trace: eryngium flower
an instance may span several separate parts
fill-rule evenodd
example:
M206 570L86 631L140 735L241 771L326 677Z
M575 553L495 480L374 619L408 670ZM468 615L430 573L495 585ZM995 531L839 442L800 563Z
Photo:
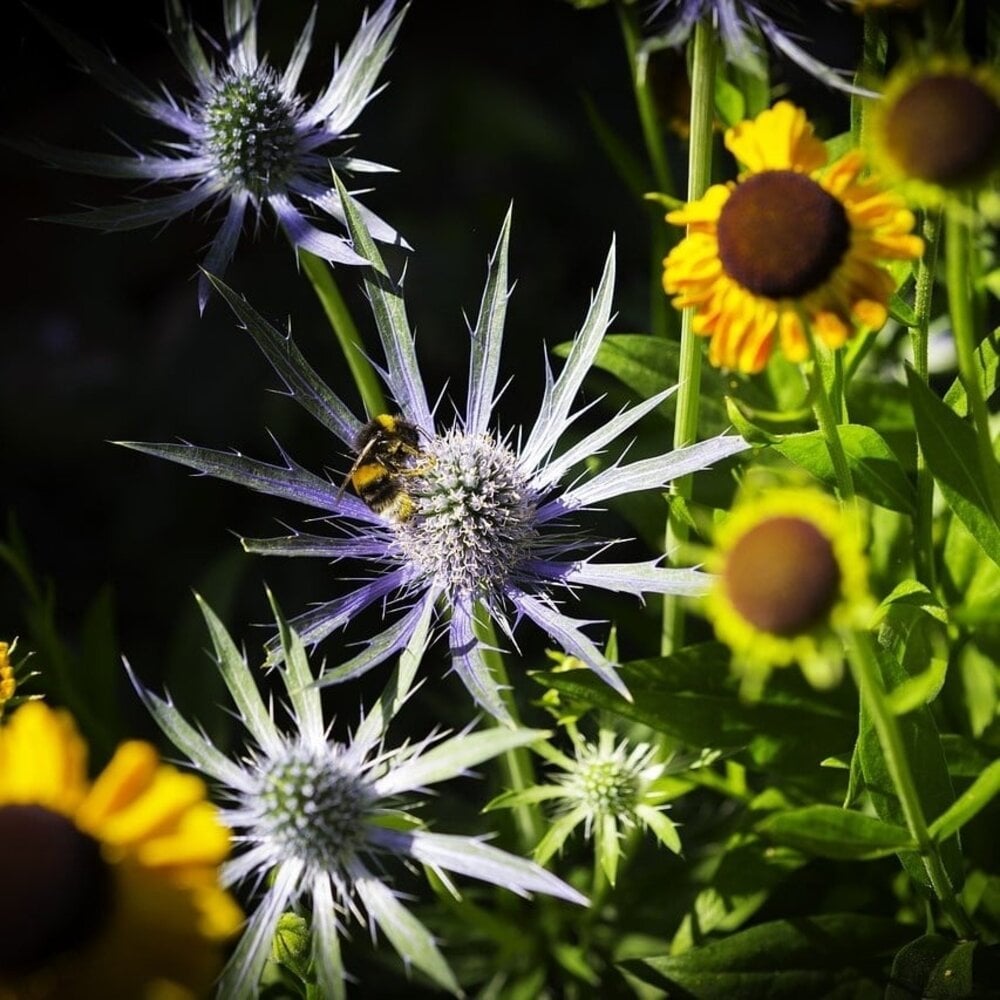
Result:
M309 17L283 73L271 67L257 49L257 4L249 0L224 0L226 40L219 57L207 55L198 31L176 0L167 0L168 37L195 92L181 99L165 90L152 90L117 62L61 26L36 13L51 33L97 80L173 133L159 150L114 155L65 149L40 142L18 142L14 145L59 167L95 175L174 185L183 189L159 198L142 197L124 204L57 216L54 220L110 232L163 224L203 206L215 208L227 203L226 213L203 262L204 270L221 275L233 256L249 207L259 215L268 204L291 242L334 263L364 264L345 239L315 226L301 207L343 224L343 206L331 179L331 170L373 172L391 169L347 154L329 155L329 146L347 139L347 132L369 100L406 10L392 17L395 0L385 0L373 16L365 19L322 93L311 102L296 90L309 52L316 11ZM365 217L375 237L386 242L399 240L394 230L369 212ZM199 283L199 305L203 310L211 287L203 276Z
M609 541L581 536L570 520L576 512L632 492L662 489L668 482L746 449L740 437L719 437L674 452L626 463L621 457L595 475L571 475L587 457L595 456L669 396L672 388L621 412L557 455L558 440L585 408L572 412L572 403L594 359L610 318L614 270L613 246L584 323L558 378L548 371L540 412L528 432L499 434L491 427L507 298L508 214L493 256L472 341L469 388L465 411L450 427L438 428L425 392L400 288L386 274L384 264L352 201L345 201L353 242L374 264L365 281L386 359L385 382L404 419L417 428L422 456L401 482L413 506L409 517L395 517L392 507L380 514L341 488L342 474L332 481L306 471L286 457L286 466L274 466L233 454L183 445L126 443L132 447L275 496L295 500L325 512L346 537L332 538L308 534L243 541L247 551L263 554L357 559L381 572L347 595L317 606L291 621L307 643L315 643L343 627L364 608L398 594L409 607L356 657L323 675L328 683L363 673L403 647L426 609L440 602L450 614L450 643L454 668L476 700L497 718L509 718L474 623L480 608L511 638L515 622L525 616L627 698L628 694L613 666L580 627L589 623L569 617L558 607L553 593L588 585L618 592L693 595L704 593L711 578L693 569L662 567L658 562L604 563L592 559ZM221 283L218 287L284 381L291 395L346 446L354 449L365 424L323 382L294 345Z
M760 43L763 38L775 49L810 75L831 87L854 93L869 93L852 85L843 71L834 70L805 50L796 40L796 36L783 27L767 10L784 8L783 15L795 17L794 5L753 2L749 0L659 0L652 9L651 20L665 13L666 23L642 46L644 55L656 50L681 46L686 42L699 21L710 20L721 42L727 61L756 76L766 76L766 64L763 60Z
M622 739L616 743L613 731L601 729L596 744L571 730L573 752L571 757L546 744L541 754L561 772L552 773L553 782L504 793L489 804L488 809L515 807L522 804L552 801L559 811L533 852L537 862L544 864L559 851L573 832L582 825L585 838L594 840L595 862L600 865L611 886L615 884L622 851L622 840L629 830L640 827L652 833L660 843L676 853L681 852L681 842L675 825L664 813L671 795L670 786L660 780L669 770L657 747Z
M462 992L429 931L402 905L382 874L390 857L428 866L448 883L446 871L470 876L524 895L538 891L586 906L588 900L541 866L487 845L482 839L429 832L411 815L422 789L458 776L505 751L544 738L545 731L498 729L445 737L440 733L390 749L383 743L387 726L409 691L428 634L430 614L424 614L388 688L346 743L330 740L314 676L301 641L275 608L284 655L281 673L294 726L290 733L279 728L257 687L247 663L214 613L202 604L220 671L253 743L240 760L228 759L169 702L133 683L162 730L199 770L220 785L230 802L221 815L234 831L238 854L222 871L223 882L267 886L221 979L220 997L254 996L283 910L311 901L312 954L319 996L343 997L344 973L338 941L350 916L380 929L402 958L454 993Z

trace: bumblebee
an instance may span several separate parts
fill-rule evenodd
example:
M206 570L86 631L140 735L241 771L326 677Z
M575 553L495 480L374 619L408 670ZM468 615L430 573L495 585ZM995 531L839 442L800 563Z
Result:
M375 512L395 521L406 521L413 514L413 502L405 488L402 478L420 471L412 463L423 455L419 445L419 429L397 415L379 414L369 421L358 434L355 443L356 458L341 487L341 494L349 482L360 499Z

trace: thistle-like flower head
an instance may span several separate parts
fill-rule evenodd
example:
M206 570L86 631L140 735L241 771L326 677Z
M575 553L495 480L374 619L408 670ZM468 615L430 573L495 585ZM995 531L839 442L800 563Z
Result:
M313 224L307 212L342 225L345 217L341 200L331 181L331 170L373 172L391 169L350 155L344 144L348 131L370 98L406 10L393 16L395 0L385 0L372 17L367 17L341 59L336 60L329 84L311 101L297 89L309 53L316 13L311 14L282 73L257 52L257 4L249 0L223 0L226 38L218 56L207 54L197 29L176 0L167 0L168 37L194 90L186 98L148 87L109 56L47 18L37 15L56 38L96 79L172 133L161 149L118 155L76 151L33 141L14 142L15 146L58 167L84 173L173 186L180 189L159 198L142 197L124 204L57 216L57 221L103 230L126 230L168 222L203 206L216 209L226 204L225 216L202 263L206 272L222 274L235 251L248 209L260 214L268 204L291 243L336 263L364 264L345 239ZM365 217L376 239L401 243L394 230L370 212ZM204 277L199 283L199 305L203 310L211 287Z
M264 890L223 975L219 996L254 996L281 916L288 906L311 905L312 953L320 996L344 996L344 973L338 940L352 917L379 929L405 960L454 993L461 990L430 933L403 905L388 884L383 870L392 859L430 866L448 885L447 872L470 876L524 895L537 891L586 906L586 898L536 864L487 845L482 839L430 832L411 815L426 787L460 776L479 763L548 735L544 731L500 728L452 735L432 733L425 739L390 748L385 741L387 727L408 694L428 635L430 613L418 621L392 681L346 743L332 740L302 641L276 611L283 652L282 677L293 725L279 728L238 648L213 612L202 604L220 671L252 741L245 756L235 761L224 755L169 702L133 683L161 729L198 769L221 787L228 803L221 816L233 832L238 855L223 869L224 884L247 882Z
M654 22L654 33L644 45L641 54L643 58L653 51L681 46L687 41L698 22L709 20L718 34L727 61L757 76L764 75L766 65L762 57L762 41L766 41L770 46L805 72L830 87L848 92L872 96L870 92L854 86L845 72L832 69L801 46L796 35L783 25L796 16L795 5L782 3L778 0L658 0L652 6L650 20Z
M595 743L587 740L570 726L574 752L569 756L547 744L536 744L535 749L554 766L551 783L537 785L523 790L505 792L488 805L488 809L507 808L543 801L555 803L557 812L534 852L535 860L543 864L562 849L568 838L582 825L584 837L594 841L594 857L610 883L615 884L625 833L640 827L652 833L659 842L678 854L682 848L675 824L664 814L669 799L678 793L671 787L669 774L685 769L688 762L665 761L659 749L646 743L617 738L613 732L602 728Z
M526 432L500 434L492 425L507 297L508 214L491 261L483 300L472 336L470 379L465 412L450 426L439 428L425 392L399 286L388 277L382 259L351 200L345 201L354 244L373 264L365 282L386 358L384 378L401 416L382 415L383 426L395 427L402 418L420 442L408 467L375 469L375 483L365 479L360 498L288 461L284 467L190 446L130 444L135 448L278 497L289 498L323 510L347 537L331 538L308 534L243 541L248 552L361 560L381 572L351 593L315 607L291 621L307 643L316 643L344 626L364 608L397 595L405 610L357 656L327 672L322 681L341 681L370 669L403 647L427 609L440 603L450 613L449 634L454 668L476 700L494 716L507 720L508 714L486 658L489 647L477 625L489 617L512 642L515 622L526 617L626 697L627 691L611 663L580 627L590 623L566 615L556 599L584 586L634 594L702 595L711 578L693 569L663 567L658 560L635 563L599 562L595 557L611 540L584 536L573 523L574 513L632 492L661 489L674 478L702 469L747 448L739 437L722 436L670 453L635 461L614 460L594 476L573 475L586 459L597 455L671 394L671 388L619 413L569 447L558 451L559 438L587 407L573 411L573 404L610 321L615 260L612 248L586 318L558 378L548 371L540 412ZM349 448L370 439L372 431L320 379L294 345L222 285L220 290L299 402ZM384 504L393 492L405 495L405 507ZM280 645L271 643L272 654L280 657Z

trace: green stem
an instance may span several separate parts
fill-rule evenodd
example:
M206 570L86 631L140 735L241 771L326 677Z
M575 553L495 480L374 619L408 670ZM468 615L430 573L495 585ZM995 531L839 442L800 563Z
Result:
M994 455L987 408L979 376L979 367L976 360L977 342L973 317L972 288L969 278L971 258L971 235L968 221L971 211L968 206L960 206L946 213L946 272L951 323L958 356L960 376L965 389L977 441L977 449L993 517L1000 517L1000 467Z
M832 462L841 500L847 503L854 501L855 493L852 477L838 429L838 423L824 382L822 365L808 318L803 315L801 321L809 345L810 361L807 366L807 376L814 414L819 428L824 437Z
M925 216L922 232L925 245L924 254L918 262L916 271L914 309L917 324L909 329L915 371L924 382L928 382L928 331L938 253L941 215L940 210L932 210ZM933 507L934 481L918 441L917 464L917 508L914 526L914 560L918 579L933 591L936 585L936 573L933 538Z
M387 404L376 372L365 354L364 345L347 305L336 283L331 269L325 260L304 250L299 249L299 258L323 308L339 343L368 415L373 416L388 412Z
M485 645L484 655L505 706L516 725L521 726L520 716L503 655L499 650L497 636L492 621L486 613L480 608L475 616L476 631ZM509 790L521 792L537 784L531 752L527 747L519 747L507 751L498 759L504 783ZM522 851L527 855L531 852L544 835L545 821L537 804L524 803L511 809ZM497 720L493 720L494 725L502 725Z
M936 844L929 831L896 718L887 704L876 661L870 633L856 630L847 637L850 666L862 699L876 729L884 758L903 812L907 827L919 851L932 887L944 911L957 933L969 939L975 932L970 919L961 906L945 870Z
M703 19L696 26L693 46L691 123L687 201L701 198L711 181L712 133L714 118L714 80L715 42L713 27ZM682 315L679 375L673 445L676 450L697 441L702 353L700 340L693 330L694 310L689 308ZM684 608L679 598L669 595L664 597L661 653L667 655L684 645ZM682 547L688 538L688 528L684 517L668 517L666 529L665 550L668 555ZM688 476L674 481L673 493L686 501L692 495L692 479Z
M658 191L673 195L676 188L665 145L656 105L648 84L648 73L640 71L639 52L642 37L636 8L631 4L618 3L618 13L628 61L636 106L648 159L652 170L653 181ZM670 310L663 292L660 276L663 260L670 248L671 236L658 211L653 213L651 239L650 282L650 329L656 336L667 336Z

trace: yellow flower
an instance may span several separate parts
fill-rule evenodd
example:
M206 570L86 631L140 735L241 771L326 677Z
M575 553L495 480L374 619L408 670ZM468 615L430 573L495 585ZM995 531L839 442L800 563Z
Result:
M839 347L861 326L877 329L884 324L895 281L879 260L909 260L922 254L923 242L911 233L915 219L900 199L871 180L860 179L864 158L854 150L827 167L827 153L802 110L785 101L726 131L725 145L747 169L734 183L711 186L702 198L666 215L669 223L688 226L688 234L664 261L664 287L677 308L694 307L694 332L711 337L710 360L715 365L756 373L767 363L776 335L787 358L796 363L804 360L810 352L802 317L807 319L817 337L831 348Z
M887 81L882 99L873 105L870 131L873 160L883 176L900 186L901 190L915 202L928 205L941 204L965 192L978 190L995 180L1000 169L1000 74L993 66L972 67L965 58L939 55L927 60L899 65Z
M206 995L223 964L223 944L239 929L243 916L231 897L219 887L218 867L229 852L229 833L219 822L200 779L161 764L153 746L136 740L122 744L104 771L91 783L86 774L87 749L69 714L32 701L18 709L0 735L0 999L7 1000L180 998Z
M771 668L798 662L810 682L819 688L837 683L842 673L843 651L838 632L852 626L863 626L872 612L867 585L867 564L861 550L860 533L852 517L845 513L834 499L812 488L775 488L740 501L716 533L715 546L707 566L718 576L706 600L706 611L720 640L734 652L734 666L743 676L744 693L757 695Z
M0 642L0 716L2 716L4 705L13 698L16 688L16 680L14 668L9 657L13 647L6 642Z

